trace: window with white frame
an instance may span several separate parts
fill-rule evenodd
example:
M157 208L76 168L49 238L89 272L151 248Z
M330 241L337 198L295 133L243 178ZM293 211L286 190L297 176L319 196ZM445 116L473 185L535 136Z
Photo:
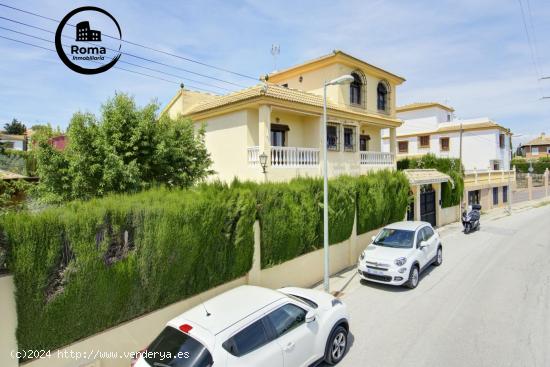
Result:
M538 155L539 153L539 148L537 147L532 147L531 150L531 154L534 155Z
M344 129L344 151L350 152L354 152L355 150L356 143L355 142L356 139L355 126L344 126L343 131Z

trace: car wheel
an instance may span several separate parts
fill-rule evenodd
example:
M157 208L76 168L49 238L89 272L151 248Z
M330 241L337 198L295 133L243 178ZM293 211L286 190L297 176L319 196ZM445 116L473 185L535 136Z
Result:
M439 266L441 265L443 261L442 253L442 249L440 246L437 251L436 259L434 263L435 266Z
M412 267L412 268L409 275L409 279L407 283L407 287L411 289L412 289L416 288L419 282L419 269L416 265Z
M344 327L338 326L331 334L327 342L326 350L325 355L325 362L330 365L334 365L340 362L345 354L347 346L347 342L348 332Z

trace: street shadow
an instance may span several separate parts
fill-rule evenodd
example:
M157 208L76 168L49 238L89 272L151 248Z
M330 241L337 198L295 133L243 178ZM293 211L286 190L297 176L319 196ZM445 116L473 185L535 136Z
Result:
M353 347L355 339L353 334L351 330L350 331L348 335L348 341L344 357L343 356L342 362L347 357L349 350ZM322 363L315 365L318 367L327 367L332 366L324 362L320 362Z

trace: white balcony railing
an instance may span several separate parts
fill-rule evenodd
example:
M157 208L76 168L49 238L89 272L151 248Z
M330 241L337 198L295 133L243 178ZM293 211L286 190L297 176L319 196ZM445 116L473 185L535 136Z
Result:
M259 146L254 146L252 147L248 147L247 150L248 164L252 166L260 165L259 164L259 157L260 155L259 150Z
M309 167L319 165L319 149L315 148L290 147L271 146L271 166L276 167Z
M390 166L394 164L394 155L390 153L384 152L375 152L367 151L365 152L360 152L360 161L361 165L383 165Z

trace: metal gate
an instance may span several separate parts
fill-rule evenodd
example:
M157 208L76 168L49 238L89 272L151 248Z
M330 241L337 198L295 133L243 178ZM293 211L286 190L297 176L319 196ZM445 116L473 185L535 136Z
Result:
M420 212L421 220L431 223L434 227L436 224L436 212L435 191L432 189L421 192L420 197Z

